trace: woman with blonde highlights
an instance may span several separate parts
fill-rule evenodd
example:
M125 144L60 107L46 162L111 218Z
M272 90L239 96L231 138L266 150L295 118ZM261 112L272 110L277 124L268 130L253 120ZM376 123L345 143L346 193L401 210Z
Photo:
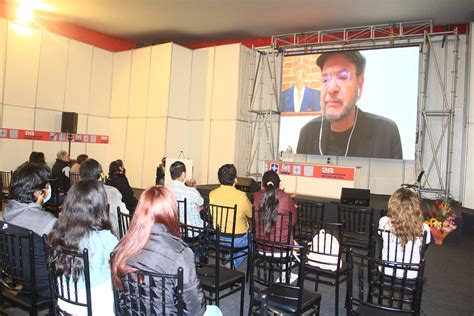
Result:
M379 222L379 229L386 231L381 233L383 240L382 259L392 261L410 263L419 263L422 244L423 232L427 233L426 241L427 245L431 239L430 230L427 224L425 224L419 199L415 192L407 188L402 187L395 191L389 200L387 216L382 217ZM408 274L408 278L415 278L417 274L411 270Z
M111 267L113 283L118 290L122 290L121 279L125 274L139 269L144 271L167 274L176 274L178 267L182 267L184 271L184 289L183 294L185 310L185 314L194 315L204 315L206 311L205 297L196 274L194 255L190 248L181 240L179 230L178 207L174 194L164 187L156 186L148 189L142 193L128 231L114 251L111 261ZM177 311L175 304L174 295L168 295L166 305L166 310L173 314ZM154 310L155 314L161 314L161 305L157 306L146 306L146 310ZM166 293L174 293L175 285L167 284ZM154 288L155 296L161 297L161 289ZM220 314L218 307L213 307L218 311L216 315ZM151 300L142 300L146 303Z

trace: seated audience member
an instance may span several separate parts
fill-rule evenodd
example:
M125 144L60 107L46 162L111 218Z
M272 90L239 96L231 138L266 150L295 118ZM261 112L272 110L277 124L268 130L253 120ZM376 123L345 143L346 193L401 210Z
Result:
M288 236L288 229L289 225L287 217L283 223L279 221L275 222L276 214L286 214L291 213L292 219L291 225L294 226L297 220L296 208L295 204L290 195L279 188L280 183L280 179L277 173L271 170L267 170L263 175L262 180L262 189L258 192L254 194L254 200L253 204L255 211L255 222L258 223L261 219L264 225L256 225L255 230L256 235L258 238L269 239L276 242L286 242L287 238L290 237L289 242L293 244L293 236ZM270 235L271 228L276 225L277 235ZM265 231L259 231L262 227ZM278 239L274 240L276 236Z
M70 172L75 174L79 174L79 170L80 166L81 163L89 158L87 154L82 154L78 155L74 163L72 164Z
M50 168L47 164L45 160L45 156L43 152L37 152L33 151L30 155L29 160L30 163L34 163L39 164L45 167L51 174L51 170Z
M25 163L16 169L12 176L9 189L9 200L4 211L3 216L4 221L31 230L40 236L49 232L57 220L53 215L43 210L42 205L48 201L51 197L52 191L49 181L50 174L46 168L38 164L32 163Z
M62 276L67 283L65 276L71 276L70 283L74 278L78 278L78 297L85 301L85 285L83 277L83 262L79 261L72 263L58 255L57 250L64 250L76 252L82 252L86 247L89 252L89 263L91 284L92 310L92 315L114 315L114 305L109 260L110 254L118 243L118 239L112 234L106 195L103 184L95 179L82 179L72 186L65 199L63 209L56 224L48 236L48 242L51 247L51 252L49 256L49 262L54 262L59 270L63 272ZM79 307L60 300L58 304L60 308L74 315L86 315L85 307Z
M234 246L239 248L248 246L248 236L249 224L247 218L252 218L252 205L245 193L235 188L235 185L237 181L237 172L235 166L232 164L225 164L218 169L218 178L220 183L220 187L211 191L209 195L209 203L222 206L232 207L237 204L237 211L235 227L235 233ZM231 240L231 238L224 235L225 234L232 234L233 218L229 217L227 220L227 230L224 232L220 239L228 244ZM243 256L234 260L234 266L239 267L242 262L247 258ZM247 252L238 252L233 256L239 256L244 254Z
M12 175L9 190L9 200L3 213L3 222L0 222L2 229L6 229L16 233L20 233L22 229L31 230L34 232L35 267L36 275L36 287L39 295L50 296L49 288L48 273L46 269L46 261L42 239L42 235L50 232L57 220L52 214L43 210L42 205L50 199L52 190L49 183L50 173L45 167L34 163L25 163L16 169Z
M122 200L132 216L137 204L137 200L125 174L125 169L122 160L115 160L110 163L109 168L109 176L107 180L106 179L106 184L114 187L118 189L122 196Z
M67 192L70 186L70 182L69 177L70 171L69 162L70 158L68 152L63 150L57 151L57 158L52 168L52 176L55 181L53 185L53 190L55 193L58 189L61 192Z
M166 161L166 157L163 157L161 161L161 164L157 167L156 172L156 177L155 184L164 186L165 182L165 173Z
M118 290L121 290L121 278L126 274L140 269L151 273L176 274L178 267L182 267L184 271L184 288L183 292L185 315L221 315L220 310L215 306L208 306L206 311L205 298L197 276L194 261L194 254L180 238L177 203L174 194L169 190L160 186L156 186L148 189L141 194L136 211L128 231L115 250L111 262L112 276L114 284ZM165 304L167 310L170 315L176 313L175 298L170 294ZM175 288L173 284L166 284L166 293L175 293ZM161 306L152 306L155 315L161 315ZM160 289L156 287L154 295L160 297ZM144 292L145 298L150 294Z
M389 238L389 233L382 233L383 243L382 256L382 260L386 260L409 263L420 263L420 252L422 245L423 232L427 232L426 244L430 243L431 237L430 230L428 226L424 221L423 215L419 199L416 193L409 189L401 187L389 198L387 215L379 219L379 229L390 231L393 237L398 237L398 245L395 238ZM415 271L409 271L407 277L415 279L417 275ZM402 270L397 271L397 277L403 278ZM385 273L390 275L393 271L386 269Z
M109 206L109 210L112 230L113 234L119 238L119 234L117 214L117 207L120 207L121 211L128 213L128 211L125 205L122 201L122 196L120 192L115 188L108 185L103 185L106 192L107 202ZM103 174L102 166L94 159L88 159L82 162L79 170L81 179L91 179L95 180L100 181Z
M204 204L204 200L196 188L185 186L186 176L186 167L184 163L180 161L175 161L170 167L170 173L172 181L170 183L168 189L172 191L178 200L182 201L186 198L186 203L187 215L186 213L187 224L192 226L203 227L204 224L200 213ZM185 223L184 210L180 209L179 212L179 219L181 223Z

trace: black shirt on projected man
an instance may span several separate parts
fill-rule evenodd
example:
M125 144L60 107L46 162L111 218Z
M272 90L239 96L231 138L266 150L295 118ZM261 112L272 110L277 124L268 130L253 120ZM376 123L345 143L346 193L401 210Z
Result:
M346 156L399 159L403 158L399 132L395 122L385 117L362 111L356 104L360 97L363 90L365 66L365 58L359 51L341 51L321 54L317 59L316 63L321 70L321 107L323 115L310 121L301 129L297 149L297 154L304 154Z

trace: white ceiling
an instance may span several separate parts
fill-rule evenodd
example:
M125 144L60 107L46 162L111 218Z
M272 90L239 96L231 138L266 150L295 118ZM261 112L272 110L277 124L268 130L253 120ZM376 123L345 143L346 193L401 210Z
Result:
M178 43L202 42L267 37L284 33L323 30L343 27L372 25L382 23L433 20L433 25L444 25L474 21L474 0L292 0L167 0L41 0L51 6L51 12L37 12L42 16L65 21L101 32L133 41L141 45L155 44L171 41Z

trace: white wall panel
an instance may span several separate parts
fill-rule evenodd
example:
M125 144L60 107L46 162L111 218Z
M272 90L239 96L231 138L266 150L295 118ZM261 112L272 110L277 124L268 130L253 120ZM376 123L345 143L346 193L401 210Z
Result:
M89 114L94 115L108 117L110 114L110 107L113 64L113 53L98 48L94 48L93 51L92 74L91 79L91 94L89 110Z
M110 118L110 126L108 150L108 160L109 162L113 160L119 159L123 159L125 156L125 147L127 131L127 118Z
M0 19L0 87L4 86L5 67L6 51L7 36L8 24L7 20L3 19ZM0 100L2 100L3 102L4 89L2 88L0 90Z
M168 108L170 88L171 59L173 43L168 43L166 44L157 45L152 47L151 56L150 68L149 85L148 98L147 117L164 117L168 112Z
M218 183L217 172L219 167L227 163L234 163L235 155L236 124L236 121L228 120L213 120L211 123L210 138L208 179L209 183Z
M110 117L126 117L128 113L128 109L130 85L131 65L132 55L132 51L126 51L122 52L114 53L113 62L112 95L111 94Z
M19 140L4 139L2 142L2 170L7 171L14 170L23 163L28 160L33 148L32 141L26 140Z
M62 112L49 110L36 109L35 113L34 122L34 129L41 131L55 131L59 132L61 128L61 120ZM52 165L55 161L56 157L56 153L60 150L65 143L45 141L33 141L33 151L39 151L45 153L45 159L48 165Z
M128 109L129 117L146 117L148 94L149 75L150 69L151 47L145 47L133 51L132 56L131 81L130 86L130 96Z
M239 84L239 71L240 67L239 63L240 59L240 44L234 44L230 45L226 45L215 47L214 68L212 106L212 119L235 119L237 116Z
M143 163L144 147L145 135L146 119L142 118L128 118L127 130L125 152L124 162L126 166L127 172L127 177L132 187L142 187L142 173Z
M86 143L86 153L91 157L95 159L100 162L106 173L108 168L108 145L102 144ZM109 135L109 128L110 120L109 118L92 116L88 116L87 131L88 134L97 135Z
M70 39L66 84L65 105L64 110L70 112L75 112L83 114L87 114L89 110L90 87L92 60L92 56L93 46L85 44Z
M42 36L39 68L37 101L36 106L40 108L62 111L64 107L65 91L67 68L69 41L69 39L43 31Z
M371 159L370 189L372 194L386 194L391 195L394 191L398 189L403 182L403 165L402 161L396 160L384 159L386 160L378 159Z
M37 81L38 77L39 57L41 34L39 31L11 23L8 23L8 35L6 55L6 66L4 92L4 104L34 107L36 101Z
M21 107L6 105L4 105L3 114L3 122L2 127L8 128L27 129L33 129L34 125L33 126L34 120L34 109L30 108Z
M214 57L213 50L205 49L194 50L192 53L191 88L190 92L189 113L189 119L204 119L205 117L206 102L208 95L208 91L207 86L212 84L208 81L209 75L208 70L211 62L210 58Z
M161 158L165 156L166 128L166 118L148 118L146 121L146 133L144 150L143 171L143 176L142 187L147 188L155 184L156 172L156 168L161 162Z
M205 140L204 134L204 130L205 122L201 120L197 121L189 121L189 128L191 137L190 137L188 154L189 158L193 160L193 164L194 168L193 175L198 184L207 184L207 159L203 160L202 152L205 151L207 152L208 146L207 148L208 141ZM202 166L205 165L205 167Z
M191 73L192 55L192 51L188 49L175 44L173 44L171 69L170 84L169 106L168 115L172 117L185 119L189 119L189 107L193 107L193 100L190 100Z
M167 119L166 142L166 155L175 158L179 156L182 151L185 158L192 158L189 155L189 142L194 141L194 136L189 128L189 124L188 120L169 118Z

